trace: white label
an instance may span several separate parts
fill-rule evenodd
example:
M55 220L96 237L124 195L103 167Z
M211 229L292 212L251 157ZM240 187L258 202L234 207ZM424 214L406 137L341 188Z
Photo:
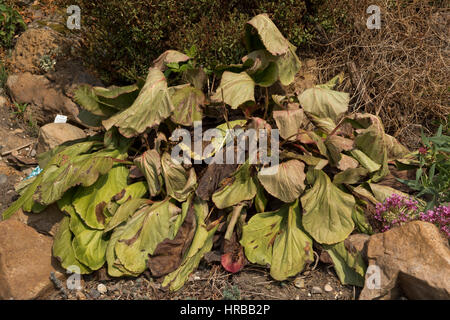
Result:
M57 115L55 118L54 123L66 123L67 121L67 116L61 115Z

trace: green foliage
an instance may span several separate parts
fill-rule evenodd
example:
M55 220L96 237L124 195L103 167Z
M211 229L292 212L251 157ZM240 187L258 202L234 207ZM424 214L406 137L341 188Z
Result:
M8 76L7 70L6 69L2 62L0 60L0 89L4 88L5 87Z
M26 29L26 25L23 20L20 14L14 9L0 1L0 46L7 48L11 47L15 35L20 31Z
M397 179L412 189L420 192L416 195L419 197L423 196L428 202L426 208L427 211L436 206L450 202L450 136L443 135L443 126L441 125L433 137L426 137L422 131L422 142L424 146L419 151L416 156L419 163L419 166L416 172L416 180L411 180Z
M233 285L233 286L226 288L223 291L223 300L241 300L241 294L239 289L237 286Z
M83 13L83 26L86 48L82 53L84 58L93 57L91 63L102 72L106 82L117 79L134 80L139 76L144 77L152 61L163 51L174 49L184 53L195 45L198 55L197 60L199 65L211 69L221 64L229 64L237 61L244 55L245 49L241 41L245 23L256 14L267 13L283 33L296 47L308 45L317 36L316 24L325 24L327 32L333 23L327 22L330 18L321 15L318 20L311 17L317 16L316 7L321 1L289 0L274 1L258 0L144 0L140 1L124 0L97 1L82 0L77 2ZM66 5L73 4L67 0L60 0Z
M361 211L384 195L396 190L375 183L389 174L388 161L404 157L408 151L393 138L385 134L381 120L374 115L356 113L348 117L349 95L331 90L341 77L297 95L264 97L265 103L254 93L278 83L289 85L301 65L293 47L265 13L251 19L245 26L245 41L248 51L241 64L224 65L214 71L220 82L213 92L204 90L204 76L197 68L194 49L189 50L189 55L173 50L166 51L153 61L145 82L138 81L135 85L102 87L80 86L76 93L76 101L89 112L99 117L105 130L96 136L66 143L39 156L39 164L43 171L20 189L21 197L2 215L6 220L19 209L36 212L55 202L69 216L63 221L54 243L54 255L60 259L63 267L76 264L84 274L100 269L106 262L110 276L137 276L149 268L153 277L164 277L162 285L173 291L181 289L206 253L213 249L221 222L228 223L225 239L230 240L234 235L239 254L225 253L221 262L229 270L240 270L244 254L250 262L269 267L271 276L276 280L283 281L299 273L314 260L314 241L328 249L343 283L361 285L365 269L358 256L348 253L342 242L357 228L369 233L370 229ZM218 167L213 163L205 170L200 164L184 165L173 160L171 154L178 146L188 155L197 160L223 155L225 146L236 137L228 128L279 128L282 134L280 165L267 169L261 161L262 154L249 154L256 162L246 161L242 165ZM211 120L218 132L202 155L195 154L187 144L166 138L178 125L193 129L193 120ZM448 148L439 135L428 140L441 148ZM229 112L233 112L233 119L228 119Z

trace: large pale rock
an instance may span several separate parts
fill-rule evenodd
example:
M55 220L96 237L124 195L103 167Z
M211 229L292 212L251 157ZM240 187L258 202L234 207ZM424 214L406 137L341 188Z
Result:
M85 138L86 136L83 130L70 124L64 123L49 123L40 128L39 139L37 150L38 153L44 152L49 150L65 142Z
M9 76L6 85L13 100L18 103L31 105L27 109L28 113L24 116L29 116L39 124L53 122L56 115L59 114L67 116L74 121L78 121L79 110L76 104L64 94L60 88L45 77L41 75L34 75L28 72L20 74L13 74Z
M59 269L57 260L52 257L52 239L39 233L32 228L18 221L9 219L0 223L0 299L15 299L26 300L39 298L54 290L54 286L50 279L50 273L54 272L58 279L64 279L64 273Z
M367 285L373 274L366 273L366 285L360 295L360 300L377 299L395 299L403 295L409 299L450 299L450 248L448 244L448 240L444 238L436 226L426 222L415 221L382 233L371 236L367 249L367 254L369 266L378 266L381 273L381 286L370 286L373 290Z
M41 213L25 213L21 209L12 216L11 219L19 221L33 228L39 232L47 235L54 236L64 215L59 209L56 204L53 204L48 207Z

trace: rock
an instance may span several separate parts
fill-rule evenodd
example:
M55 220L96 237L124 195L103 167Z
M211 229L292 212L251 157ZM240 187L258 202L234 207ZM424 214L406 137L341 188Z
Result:
M0 108L6 107L8 101L5 97L0 95Z
M15 214L10 218L19 221L33 228L39 232L47 235L54 236L56 233L60 222L64 216L64 215L59 209L56 204L52 204L46 208L43 212L39 213L24 213L21 209Z
M319 287L316 286L312 288L311 291L312 294L322 294L323 292L323 290Z
M10 65L13 67L12 72L22 72L41 73L40 63L43 56L51 56L55 54L63 44L63 38L56 32L47 28L29 28L18 39L12 54L10 61Z
M326 284L324 287L325 292L331 292L333 291L333 287L329 284Z
M7 181L8 180L6 175L2 174L0 174L0 185L5 184Z
M305 282L303 278L296 278L294 282L295 287L299 288L300 289L304 288L305 286Z
M359 298L360 300L383 299L396 299L403 295L409 299L435 299L446 300L450 299L450 248L448 244L448 240L444 238L437 227L430 223L419 221L414 221L380 234L376 234L371 237L367 247L367 256L370 268L379 268L380 274L380 281L379 286L373 286L373 273L366 272L366 285L363 289Z
M97 288L97 291L101 294L106 294L108 290L106 286L103 284L99 284Z
M41 153L49 150L65 142L85 138L86 136L83 130L70 124L64 123L49 123L40 128L38 145L37 149L37 153Z
M89 296L93 299L97 299L99 298L101 294L95 289L91 289L89 292Z
M353 234L348 237L344 242L344 244L347 250L352 253L359 253L366 262L367 260L367 246L370 239L370 236L366 234Z
M29 104L25 112L25 118L29 119L30 117L40 125L53 122L56 115L59 114L68 116L71 120L79 122L78 116L79 112L77 105L62 92L61 88L49 81L45 76L39 75L34 75L30 73L23 73L19 74L13 74L9 76L6 85L13 99L18 103L24 104L25 103Z
M78 291L77 290L76 295L77 300L85 300L87 299L85 295L82 291Z
M13 299L26 300L39 298L54 290L54 286L50 279L51 272L54 272L57 278L64 279L63 271L59 268L59 264L56 259L52 258L52 239L43 235L32 228L18 221L10 219L0 223L0 299Z

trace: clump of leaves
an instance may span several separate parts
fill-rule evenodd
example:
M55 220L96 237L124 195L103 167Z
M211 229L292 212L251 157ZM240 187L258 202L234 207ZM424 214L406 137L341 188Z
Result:
M20 31L26 29L26 25L21 16L16 10L5 4L0 3L0 45L8 48L12 46L12 42L16 34Z
M261 14L252 19L246 24L245 41L248 53L239 64L220 66L215 72L221 83L204 92L208 78L186 54L171 50L165 52L153 62L145 82L123 87L101 87L81 86L76 92L76 100L106 131L93 137L66 143L39 156L40 174L24 183L20 189L21 197L2 215L6 220L20 208L37 213L55 201L66 215L55 238L53 252L64 268L76 266L85 275L106 265L110 277L137 276L148 269L154 278L163 277L162 284L172 290L180 289L205 255L214 248L222 247L222 260L231 272L240 271L247 261L269 267L272 278L282 281L299 273L314 260L314 245L322 246L332 257L336 271L343 284L362 285L366 266L358 254L347 251L343 242L353 232L373 232L364 213L396 191L379 183L389 172L388 161L407 157L409 151L386 133L379 118L369 114L348 114L349 94L333 90L341 77L293 96L268 95L268 88L278 83L289 86L300 67L295 47L285 38L267 15ZM264 128L268 133L277 128L283 141L280 145L280 163L275 171L268 175L258 153L256 164L247 160L242 164L209 163L203 160L224 151L227 141L236 139L228 129ZM195 121L203 121L204 129L217 128L222 135L213 138L205 155L197 154L188 145L166 138L177 127L192 129ZM197 161L192 164L175 163L170 156L176 145ZM176 74L177 85L169 85L174 79L167 79ZM169 67L181 72L165 74Z

